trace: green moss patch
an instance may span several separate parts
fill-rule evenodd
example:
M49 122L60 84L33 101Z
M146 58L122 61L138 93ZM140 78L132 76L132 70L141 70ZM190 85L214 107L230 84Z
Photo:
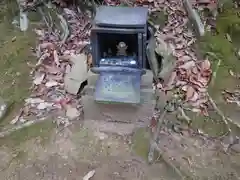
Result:
M142 157L143 158L147 160L148 153L149 149L150 141L150 135L147 131L147 129L143 128L141 128L137 130L134 134L132 138L132 144L133 142L132 149L137 155Z
M11 0L0 3L1 12L0 13L0 30L1 28L0 38L0 96L2 96L10 106L7 115L2 119L0 123L0 127L2 127L8 123L19 109L22 105L23 99L27 97L29 94L30 80L29 76L30 70L26 63L29 61L35 62L35 58L31 54L30 48L35 46L35 34L30 27L27 32L22 32L18 29L13 26L12 23L14 16L18 14L18 11L16 1Z
M28 140L35 138L39 138L41 144L43 145L48 141L53 129L56 126L49 120L45 120L47 121L37 123L28 127L24 128L14 132L8 136L3 138L0 138L0 147L2 146L6 146L12 148L14 148L20 145Z
M240 26L239 10L233 8L229 6L224 7L223 12L218 15L216 25L217 33L215 34L208 32L204 37L200 39L198 44L201 52L200 53L203 57L207 55L210 61L211 61L212 65L213 72L216 72L216 77L212 79L212 81L209 87L209 92L219 107L226 115L226 116L231 117L239 111L235 105L230 105L225 102L222 97L222 91L227 89L228 90L232 90L236 89L240 81L229 74L229 69L236 73L240 73L240 61L236 55L235 51L238 46L236 41L240 38L240 28L238 27L238 23ZM207 118L199 116L193 118L194 122L193 121L194 126L202 129L208 133L212 135L218 135L223 134L226 130L226 126L221 122L221 117L214 112L210 112L210 117ZM227 36L231 37L232 42L228 40L230 40ZM218 66L219 61L220 61L220 65Z

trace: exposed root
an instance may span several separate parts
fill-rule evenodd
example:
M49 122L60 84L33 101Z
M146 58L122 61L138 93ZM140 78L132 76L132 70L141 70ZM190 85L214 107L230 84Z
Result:
M177 118L180 118L184 120L186 120L187 124L191 124L192 121L190 117L187 116L183 108L182 107L178 107L178 110L181 114L181 116Z
M211 104L215 110L221 117L228 130L229 133L231 133L231 128L228 122L229 121L228 118L226 118L222 111L218 108L216 104L209 94L208 93L209 100ZM229 122L234 122L232 120Z
M164 118L167 112L167 111L165 108L164 110L157 122L157 127L155 131L153 133L153 137L150 143L150 147L148 155L148 162L151 163L154 161L154 157L155 145L157 141L160 130L163 123Z
M212 79L211 84L213 87L214 83L215 79L216 79L218 70L220 65L221 65L222 60L220 59L218 59L218 62L216 66L215 70L212 75Z
M159 152L163 161L175 171L179 176L182 180L186 179L186 178L183 174L180 169L175 166L174 163L171 162L171 160L172 158L167 155L168 154L162 152L162 150L158 147L157 143L153 143L152 145L153 145L155 150Z
M14 132L19 130L30 126L37 123L47 120L49 118L39 118L41 119L28 121L27 122L20 125L14 127L10 129L0 132L0 138L3 138L9 135Z

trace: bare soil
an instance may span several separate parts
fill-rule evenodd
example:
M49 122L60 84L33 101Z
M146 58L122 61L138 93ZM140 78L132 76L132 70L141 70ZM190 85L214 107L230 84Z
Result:
M18 139L18 141L12 136L5 139L1 139L0 161L0 175L2 180L50 180L81 179L90 171L94 169L96 172L92 180L153 180L157 179L170 180L177 180L181 178L171 166L163 160L161 156L156 153L156 161L151 166L146 162L149 140L149 135L145 128L135 129L132 133L121 131L121 135L118 135L118 130L109 132L105 132L97 128L99 122L103 126L104 122L83 121L81 122L75 122L73 125L63 129L54 127L45 132L41 131L37 132L31 138L28 134L28 139ZM160 141L161 148L164 151L162 155L174 164L179 168L183 176L193 179L226 179L237 180L240 176L239 172L240 164L239 153L224 154L222 145L217 141L208 140L202 137L190 135L187 131L182 135L167 130L161 131ZM38 129L44 128L46 124L37 124ZM26 128L24 132L30 132ZM110 126L106 122L105 126ZM96 124L91 127L90 124Z
M168 173L167 168L164 164L156 164L149 166L145 161L145 160L133 154L131 145L123 138L119 136L95 131L96 130L85 127L82 123L78 123L73 126L62 130L54 128L54 129L49 137L48 142L42 143L42 137L38 137L32 138L15 146L2 146L0 153L1 159L0 167L1 167L0 173L1 179L15 180L30 180L34 179L39 180L50 180L80 179L91 170L96 169L96 174L92 179L104 180L121 179L129 180L158 179L164 178L173 179L175 174Z

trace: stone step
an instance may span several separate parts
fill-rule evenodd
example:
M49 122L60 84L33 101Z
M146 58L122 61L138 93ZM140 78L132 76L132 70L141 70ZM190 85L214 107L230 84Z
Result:
M120 104L113 103L99 103L95 101L93 96L85 95L83 95L81 99L83 106L84 115L84 119L93 120L100 120L114 122L132 123L143 122L147 122L150 117L152 116L154 107L154 100L151 100L147 102L138 105L132 104L127 104L119 103Z
M151 70L146 70L146 74L142 75L141 78L141 88L148 89L146 88L150 88L151 90L152 86L153 75ZM96 82L99 76L99 74L92 73L90 70L88 73L88 86L95 86L96 84Z
M83 126L89 129L91 129L95 132L94 133L98 134L98 132L102 133L106 133L107 135L111 135L128 136L132 135L134 133L135 129L142 127L141 125L129 123L120 123L110 122L102 121L90 120L86 119L83 124L85 125Z
M140 103L146 103L150 101L154 100L154 90L152 89L141 89L140 96ZM82 96L90 96L94 97L95 90L95 86L86 86L82 91Z
M152 116L155 102L154 97L154 92L152 88L152 72L147 70L147 73L141 77L141 81L140 104L135 104L113 103L102 103L96 102L94 98L95 86L97 80L99 75L89 72L88 81L88 85L83 89L82 94L81 100L83 105L84 113L84 119L93 120L100 120L116 122L135 123L138 121L143 122L147 120Z

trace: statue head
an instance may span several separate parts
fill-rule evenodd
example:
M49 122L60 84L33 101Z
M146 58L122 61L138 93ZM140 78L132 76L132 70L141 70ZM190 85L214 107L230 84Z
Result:
M126 50L128 47L125 42L122 41L118 43L117 48L119 50Z

